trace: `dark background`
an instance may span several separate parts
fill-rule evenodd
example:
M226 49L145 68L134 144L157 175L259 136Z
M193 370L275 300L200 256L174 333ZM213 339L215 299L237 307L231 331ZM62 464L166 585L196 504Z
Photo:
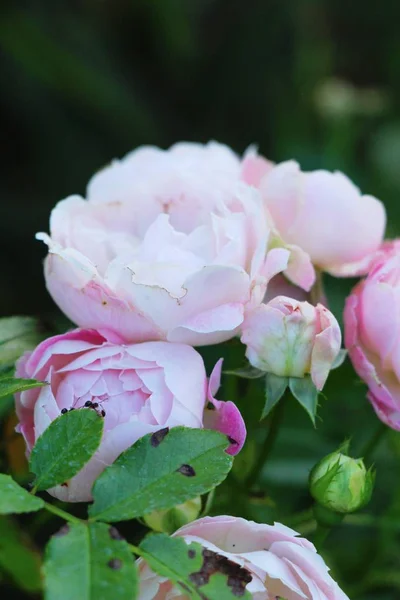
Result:
M1 277L0 314L45 314L55 309L44 287L41 262L46 248L34 240L35 231L47 230L50 210L57 201L72 193L84 194L86 183L94 171L142 143L166 147L179 140L207 141L212 138L228 144L241 154L251 142L258 144L261 152L274 161L296 157L304 168L342 169L366 192L384 200L389 216L388 235L400 234L400 3L393 0L156 0L3 1L0 10L0 151L0 225ZM346 435L352 435L356 454L379 424L365 398L365 390L348 364L330 377L317 433L297 406L289 407L277 449L264 472L263 492L284 500L277 506L268 498L255 500L245 511L247 517L269 520L303 509L310 505L307 489L307 474L316 460L336 447ZM379 520L380 526L347 525L338 529L328 540L325 555L351 600L397 600L400 596L400 539L400 449L399 436L391 432L374 458L378 468L377 488L369 511ZM331 308L339 315L351 282L334 283L327 281ZM214 510L243 514L242 507L231 504L235 494L229 480L220 492ZM248 409L247 422L257 421L263 393L254 390L254 410ZM254 430L247 448L264 433Z

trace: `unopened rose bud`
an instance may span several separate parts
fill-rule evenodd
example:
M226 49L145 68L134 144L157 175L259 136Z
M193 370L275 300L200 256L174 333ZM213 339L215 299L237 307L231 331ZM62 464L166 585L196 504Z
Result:
M158 510L144 516L143 519L148 526L155 531L169 534L173 533L178 529L194 521L199 516L201 509L201 497L197 497L193 499L167 510Z
M367 470L362 459L354 459L341 452L347 450L347 445L323 458L312 470L310 476L310 492L319 505L334 512L345 514L359 510L369 502L373 489L375 477L375 472L371 469Z
M320 304L314 306L305 301L301 302L285 296L278 296L266 304L259 306L249 313L243 325L241 341L247 346L246 355L251 364L261 370L278 376L302 378L309 373L315 386L320 391L323 387L325 382L339 352L341 343L341 332L336 319L332 313Z

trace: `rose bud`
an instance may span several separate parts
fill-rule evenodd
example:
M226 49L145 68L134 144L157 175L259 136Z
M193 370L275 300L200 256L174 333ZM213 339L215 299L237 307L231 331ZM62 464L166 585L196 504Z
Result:
M289 263L291 249L280 247L269 248L271 238L267 212L258 190L241 180L241 161L228 147L215 143L205 145L180 143L166 151L153 147L141 147L97 173L88 183L86 199L74 195L58 203L51 215L50 236L42 233L36 236L48 245L49 253L45 263L45 276L48 290L62 311L80 327L113 330L129 342L163 340L198 345L215 344L234 337L243 321L245 306L262 302L269 279L289 266L295 279L301 280L304 263L298 257Z
M393 429L400 430L400 313L400 252L395 252L395 246L387 246L375 263L367 278L358 284L347 299L344 312L345 344L349 352L349 356L357 373L366 383L369 389L367 396L380 419Z
M203 361L200 355L190 346L165 342L147 342L139 344L124 344L115 334L79 329L44 340L33 352L25 354L17 363L16 376L47 381L49 385L16 394L16 409L19 420L18 430L24 436L29 454L37 439L55 418L70 410L85 407L95 410L104 421L104 431L99 449L83 469L69 481L48 491L54 496L67 502L90 501L92 484L106 466L112 464L119 455L144 435L168 427L181 426L216 429L229 436L230 445L227 451L235 455L242 447L246 434L244 422L236 406L231 402L218 401L214 397L219 385L222 361L218 362L208 385ZM207 400L214 406L214 410L205 409Z
M326 456L315 465L310 474L310 491L312 496L321 506L337 513L351 513L360 509L368 503L372 494L375 477L373 469L367 470L362 459L354 459L343 453L348 445Z
M173 536L183 537L187 544L197 542L209 551L204 560L203 572L212 582L213 575L218 569L213 568L212 561L225 567L222 571L229 574L227 584L235 591L234 595L239 596L248 591L252 598L262 600L280 598L287 600L349 600L348 596L343 592L329 574L329 570L321 556L317 554L314 545L291 529L278 523L272 526L230 516L204 517L179 529ZM171 598L183 599L187 597L169 581L153 572L142 559L138 560L140 584L139 600L167 600Z
M157 532L161 532L171 534L181 527L195 520L199 515L201 510L202 504L200 496L167 510L159 510L143 516L143 519L148 527Z
M339 352L341 343L341 335L339 326L336 319L330 311L320 304L316 306L284 296L278 296L269 302L256 308L247 315L243 326L241 340L246 346L246 357L253 366L265 372L284 377L294 377L301 378L310 373L312 380L318 390L322 389Z
M378 249L383 239L386 222L385 210L383 204L373 196L361 194L360 190L343 174L339 172L332 173L325 170L302 172L297 162L292 160L275 165L258 156L254 151L246 157L242 175L245 180L259 189L281 238L288 244L296 245L306 253L317 268L339 276L352 276L368 270L368 257Z

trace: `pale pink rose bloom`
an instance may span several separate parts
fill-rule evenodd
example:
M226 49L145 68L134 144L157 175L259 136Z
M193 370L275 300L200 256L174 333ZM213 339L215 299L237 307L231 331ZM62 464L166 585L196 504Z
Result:
M318 390L322 389L334 362L339 352L341 344L341 334L339 325L333 314L321 304L314 306L305 301L300 301L284 296L277 296L267 304L263 304L256 308L248 314L243 325L241 341L247 346L246 355L250 363L255 367L267 372L280 376L303 377L307 374L311 374L312 380Z
M248 156L243 175L245 180L259 189L280 235L284 242L298 246L307 254L316 267L337 276L352 276L367 272L369 263L369 258L379 247L383 239L386 222L386 216L383 204L373 196L362 195L359 189L343 174L339 172L332 173L325 170L302 172L297 162L293 160L274 165L254 153Z
M50 490L52 495L62 500L73 502L90 500L93 482L106 466L112 464L121 453L144 435L166 427L183 426L198 428L206 427L218 430L230 437L229 454L236 454L243 445L246 434L245 426L239 411L233 403L214 400L214 395L218 389L222 361L218 362L208 384L202 357L190 346L165 342L147 342L136 344L124 344L119 337L109 332L77 329L45 340L32 352L25 354L17 364L16 376L48 381L49 385L25 391L16 395L16 408L19 421L18 429L25 438L28 456L37 439L63 410L80 409L88 402L95 403L94 409L104 420L104 431L100 447L85 467L69 481ZM204 408L208 399L214 406L214 410Z
M269 278L289 267L294 277L301 278L297 271L311 268L297 257L290 260L290 248L276 247L268 251L271 238L267 212L258 191L241 180L241 160L227 147L216 143L200 144L180 143L165 151L152 147L141 147L97 173L88 184L86 198L72 196L60 202L52 212L50 224L51 237L42 233L37 235L50 247L45 267L46 285L54 300L68 317L80 327L106 328L117 332L127 341L165 340L196 345L219 343L232 337L239 331L246 305L261 303Z
M358 284L347 299L344 313L345 335L345 343L356 372L367 384L369 389L368 396L379 418L393 429L400 430L400 253L397 241L386 245L374 264L367 278Z
M279 523L272 526L229 516L203 518L181 528L173 535L183 537L186 543L197 542L207 549L217 553L243 568L247 571L247 579L251 579L246 588L254 600L275 600L280 597L289 600L349 600L347 595L340 589L329 573L329 569L311 542L298 536L297 532ZM139 560L140 586L139 600L184 600L186 596L165 579L155 574L144 562Z

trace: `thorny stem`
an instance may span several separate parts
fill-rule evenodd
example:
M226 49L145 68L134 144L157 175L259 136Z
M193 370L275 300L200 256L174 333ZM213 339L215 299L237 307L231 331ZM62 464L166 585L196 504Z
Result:
M258 458L250 472L245 482L248 489L249 489L256 483L261 471L273 448L279 432L279 428L283 417L284 401L283 397L274 409L271 416L270 426L262 448L259 454Z

